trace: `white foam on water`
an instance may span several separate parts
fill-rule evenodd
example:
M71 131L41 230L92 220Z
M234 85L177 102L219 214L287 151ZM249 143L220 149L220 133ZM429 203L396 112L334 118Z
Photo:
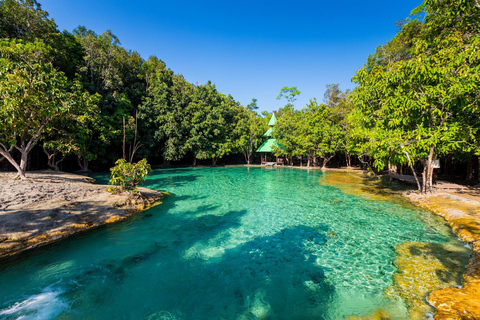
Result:
M59 315L60 313L68 308L68 304L60 298L61 291L54 291L51 287L46 287L41 294L31 296L20 302L16 302L13 306L0 310L0 316L5 316L9 318L20 320L48 319L52 319Z

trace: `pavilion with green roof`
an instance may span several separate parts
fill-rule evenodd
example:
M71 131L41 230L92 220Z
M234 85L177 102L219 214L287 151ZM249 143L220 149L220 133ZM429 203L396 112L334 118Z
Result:
M263 136L268 138L256 151L257 153L261 153L261 164L266 164L267 162L267 155L272 153L273 151L273 147L274 145L278 147L283 148L280 144L277 143L276 139L272 138L272 133L274 129L274 125L276 124L277 120L277 119L274 112L268 124L269 128L265 133ZM283 163L283 159L279 159L277 156L276 160L276 164Z

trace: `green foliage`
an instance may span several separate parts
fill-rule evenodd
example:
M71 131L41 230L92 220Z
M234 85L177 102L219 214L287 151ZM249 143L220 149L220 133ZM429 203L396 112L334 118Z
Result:
M23 178L28 154L40 138L56 119L62 118L73 109L74 101L73 97L68 91L68 81L62 72L58 72L49 61L50 48L41 42L25 43L15 40L0 40L0 94L1 98L0 103L0 153L10 161L17 169ZM10 153L14 146L22 155L21 163L17 165Z
M301 92L296 88L298 87L283 87L280 92L276 99L278 100L282 98L283 97L287 100L289 104L293 104L296 100L296 96L300 95Z
M201 85L193 85L167 67L163 61L154 56L144 61L137 52L123 49L118 38L110 31L99 34L80 26L71 33L58 31L54 22L35 0L0 0L0 38L0 75L0 156L9 160L20 172L24 172L30 150L41 140L51 165L55 156L76 155L83 171L91 160L107 163L119 157L123 138L123 119L126 119L126 141L131 140L134 134L133 117L138 111L139 131L135 137L141 140L143 156L161 158L167 161L177 161L193 155L195 159L211 159L213 163L226 154L242 152L248 164L255 149L262 143L270 115L266 111L259 115L256 99L244 107L230 96L220 93L211 82ZM320 157L324 164L338 152L372 159L374 166L381 170L388 164L420 164L429 169L433 158L450 155L465 159L480 152L480 89L480 35L479 20L480 6L476 0L425 0L409 17L398 24L400 31L390 42L377 48L353 79L358 85L353 93L340 91L338 83L327 85L323 105L312 99L305 108L296 111L293 105L300 93L297 87L283 87L277 99L286 98L286 105L276 113L278 120L272 134L284 148L274 148L275 154L286 156L307 156L315 165Z
M234 120L234 128L228 142L231 144L231 150L234 152L239 152L243 153L246 163L251 165L253 152L258 148L263 141L262 136L269 129L265 118L260 117L257 113L252 110L251 106L247 106L246 108L242 108L236 113L236 117Z
M42 10L40 4L34 0L2 0L0 3L0 38L23 39L32 41L36 39L43 39L56 32L56 25L53 19L48 19L48 13Z
M250 111L254 111L258 109L259 108L257 104L257 99L253 98L255 99L252 99L251 103L247 105L247 107Z
M328 84L326 85L327 89L324 95L324 101L328 106L328 107L332 108L338 105L340 102L342 98L342 92L339 88L339 84Z
M318 156L324 160L323 167L331 159L340 148L343 137L342 129L335 118L331 108L324 104L318 104L316 99L312 99L307 106L299 111L296 111L288 105L280 111L278 119L273 136L283 148L278 147L274 147L275 154L281 156L289 155L292 156L302 156L306 155L316 166Z
M432 159L453 152L478 152L478 106L479 90L480 54L478 50L480 43L477 27L469 24L474 13L478 16L479 8L471 1L444 1L428 0L424 2L426 15L424 24L414 20L410 21L392 41L378 50L376 55L369 58L367 65L358 71L353 80L360 85L354 90L353 99L357 106L356 121L363 129L360 134L366 138L363 142L365 151L375 158L374 165L381 170L388 162L396 164L421 162L424 166L424 182L430 173ZM423 192L427 189L424 183Z
M129 163L124 159L120 159L116 161L115 166L110 169L111 173L111 177L110 182L113 185L119 186L119 190L122 192L124 191L136 193L138 185L143 184L149 174L153 171L151 167L145 158L136 163ZM112 187L108 191L115 193L118 188Z
M187 143L190 133L189 123L190 115L189 107L195 88L180 75L175 75L172 70L166 69L165 63L153 56L142 65L142 76L145 80L147 87L146 94L142 103L139 107L139 118L143 124L143 131L145 138L145 143L152 156L159 155L163 156L166 161L173 161L182 159L188 150Z

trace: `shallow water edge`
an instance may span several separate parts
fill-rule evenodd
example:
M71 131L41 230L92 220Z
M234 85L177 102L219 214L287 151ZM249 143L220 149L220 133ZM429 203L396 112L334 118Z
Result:
M368 175L348 170L335 170L326 176L323 183L337 187L344 192L355 194L374 200L383 200L400 195L414 205L444 218L455 234L466 244L464 248L459 247L453 243L439 244L429 244L417 242L408 242L398 245L396 249L398 256L394 263L398 269L398 273L394 275L395 285L387 290L387 295L395 292L404 298L409 306L410 316L414 319L423 319L425 315L433 311L429 304L436 308L434 320L447 319L480 319L480 203L462 197L441 192L427 195L420 195L416 192L395 190L392 195L381 181L371 179ZM470 250L470 259L466 260L464 254ZM342 171L350 173L346 177L337 173ZM457 272L466 266L464 274Z

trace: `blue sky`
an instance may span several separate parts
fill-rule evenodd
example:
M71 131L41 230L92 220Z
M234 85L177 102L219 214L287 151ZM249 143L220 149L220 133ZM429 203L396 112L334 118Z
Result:
M374 52L376 47L389 41L397 32L395 22L407 17L414 8L421 4L421 0L385 1L291 1L163 1L85 0L81 1L61 0L39 0L43 7L57 23L59 29L71 31L79 25L83 25L99 34L109 29L118 37L125 48L138 51L144 59L151 55L156 55L166 63L168 68L184 75L188 82L202 84L211 80L220 92L231 95L245 105L253 98L257 98L260 110L274 111L286 103L275 99L283 86L296 86L302 92L295 105L301 109L313 96L322 101L326 84L339 83L341 89L352 89L351 77L366 61L368 55Z

